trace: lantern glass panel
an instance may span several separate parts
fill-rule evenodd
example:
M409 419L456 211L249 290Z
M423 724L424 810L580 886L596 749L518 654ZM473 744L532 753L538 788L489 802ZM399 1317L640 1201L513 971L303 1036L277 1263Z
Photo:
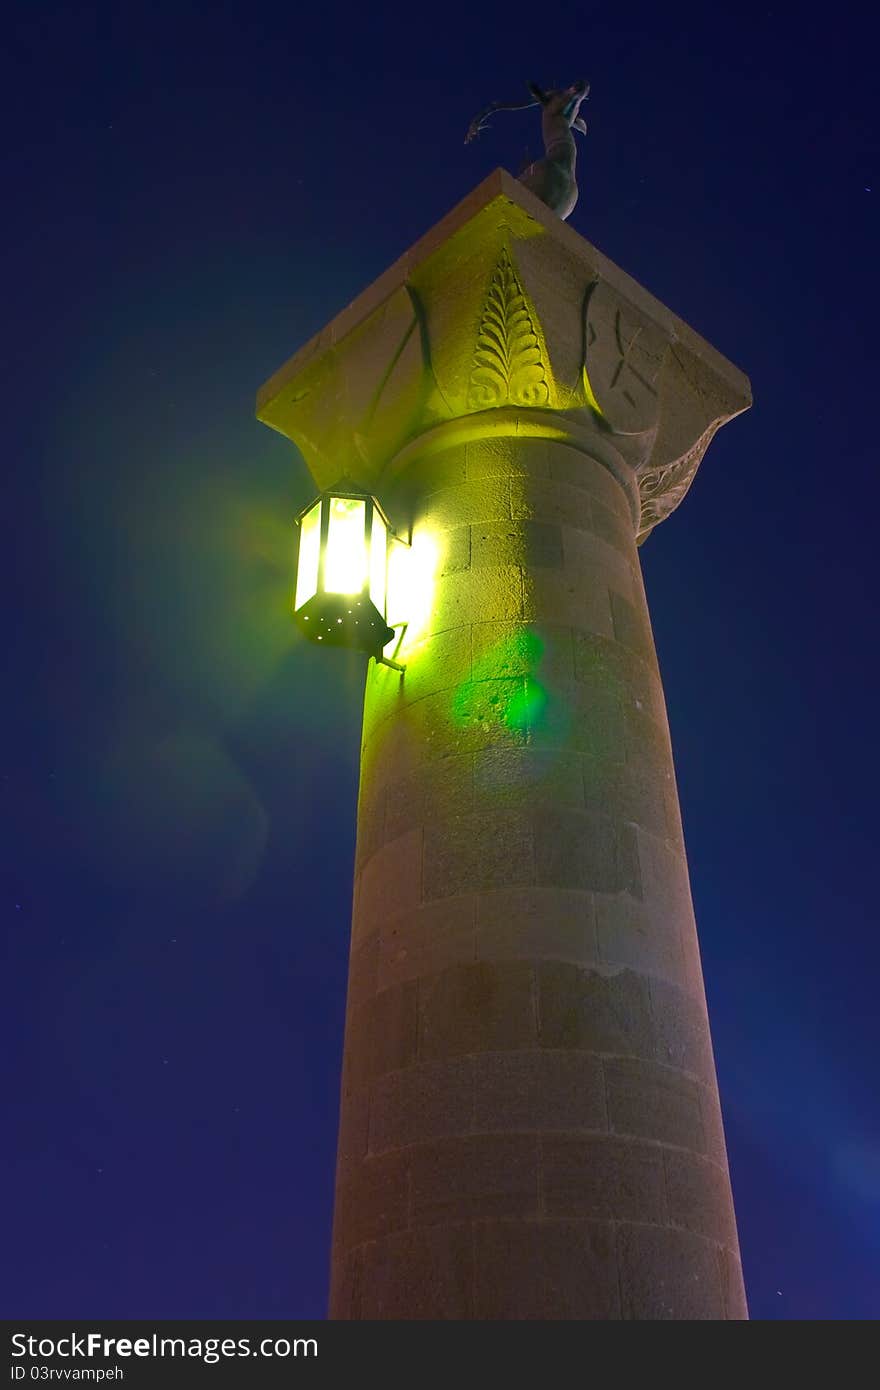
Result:
M360 594L366 587L368 572L365 538L365 500L332 496L329 503L329 520L326 551L324 561L324 590L329 593Z
M385 617L386 609L387 540L386 524L378 509L373 506L370 554L370 598L381 615Z
M320 527L321 505L320 499L301 520L300 527L300 538L295 599L294 606L297 610L317 592L320 546Z

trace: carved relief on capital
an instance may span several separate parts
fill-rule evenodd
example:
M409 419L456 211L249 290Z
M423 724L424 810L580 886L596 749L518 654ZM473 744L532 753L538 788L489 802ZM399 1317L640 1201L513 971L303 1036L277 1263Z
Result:
M544 407L550 403L550 390L545 362L546 351L542 342L536 312L527 299L512 262L509 250L505 246L498 260L487 293L477 334L468 389L467 404L474 411L507 404Z
M641 500L641 517L638 536L640 544L659 522L663 520L678 506L689 489L704 455L718 429L751 405L750 393L718 374L712 363L680 341L672 341L665 357L659 384L661 407L657 429L650 454L636 470Z
M513 427L562 439L616 460L615 467L637 482L641 496L641 539L680 502L716 429L750 404L747 380L674 316L567 227L560 238L509 197L498 197L447 234L429 241L411 261L405 256L270 381L262 391L260 417L297 443L318 486L329 487L345 473L373 487L426 437L454 420L478 433Z
M295 441L319 487L332 486L344 473L366 484L375 483L389 459L421 428L430 387L423 330L414 297L405 284L394 291L375 311L335 341L315 340L313 353L292 379L281 387L261 416Z
M603 281L597 279L588 287L584 298L583 363L584 389L588 400L615 435L641 436L656 428L660 411L660 376L669 344L669 335L625 301Z

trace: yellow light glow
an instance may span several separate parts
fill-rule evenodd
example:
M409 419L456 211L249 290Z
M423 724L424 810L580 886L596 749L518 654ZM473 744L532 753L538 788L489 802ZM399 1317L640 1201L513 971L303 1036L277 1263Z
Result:
M429 532L416 530L410 547L395 544L390 547L388 562L388 621L391 626L407 625L400 649L402 654L428 630L433 607L436 574L439 566L440 548L436 536Z
M385 522L378 510L374 507L372 521L370 552L370 598L381 615L385 616L385 609L387 574L387 531Z
M319 500L301 521L300 526L301 532L294 608L297 610L315 594L317 589L320 540L320 522L321 504Z
M324 590L329 593L360 594L366 585L368 568L365 540L365 503L363 499L332 497L330 504L329 526L324 564Z

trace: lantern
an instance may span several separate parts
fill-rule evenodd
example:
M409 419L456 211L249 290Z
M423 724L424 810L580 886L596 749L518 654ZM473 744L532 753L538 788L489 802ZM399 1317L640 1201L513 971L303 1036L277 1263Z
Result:
M296 517L297 550L294 618L304 635L316 642L361 650L388 664L393 664L380 654L395 633L386 620L388 545L396 538L376 498L345 481L338 487L324 492Z

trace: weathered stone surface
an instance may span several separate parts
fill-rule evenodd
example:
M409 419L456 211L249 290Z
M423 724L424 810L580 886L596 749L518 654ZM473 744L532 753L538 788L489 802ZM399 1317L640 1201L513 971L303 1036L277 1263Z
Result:
M617 1057L604 1060L610 1130L615 1133L649 1139L703 1153L707 1148L701 1112L699 1088L695 1081L674 1070L640 1058Z
M601 1061L586 1053L538 1051L487 1053L476 1058L473 1126L476 1130L496 1131L606 1130L607 1126L604 1080Z
M418 1031L418 994L415 982L408 981L398 986L382 990L359 1008L349 1010L346 1029L346 1061L352 1087L356 1089L374 1077L410 1065L416 1058Z
M638 900L628 893L594 895L599 960L608 966L626 966L637 970L643 975L665 979L683 987L688 983L680 937L679 925L675 919L654 912L650 898Z
M468 1224L420 1228L396 1233L386 1242L366 1245L363 1249L361 1278L362 1294L358 1317L367 1320L463 1320L473 1318L474 1260L472 1235Z
M466 475L469 482L489 477L507 477L524 473L534 479L550 477L551 459L556 447L550 445L547 440L537 438L523 439L515 450L511 449L509 439L489 437L470 441L466 447Z
M464 1054L533 1048L536 1044L534 973L527 962L478 961L452 967L421 983L419 1001L419 1055L423 1060L443 1058Z
M478 900L475 895L463 895L423 904L408 914L390 919L382 926L378 939L377 988L383 990L395 984L435 975L451 965L476 960L476 909Z
M584 565L576 576L567 571L558 571L550 569L528 569L523 576L522 603L518 616L529 622L536 623L548 621L582 631L599 634L609 637L613 636L613 623L609 594L604 576L598 566L589 569ZM485 616L493 617L500 604L493 598L489 600L493 611Z
M473 669L474 679L533 677L544 685L552 687L563 685L574 677L572 630L549 621L533 624L523 622L507 623L484 622L480 613L475 612L472 630Z
M385 812L382 839L395 840L401 835L433 822L448 820L467 813L473 806L474 765L471 753L434 759L409 776L391 783L385 790Z
M635 830L630 824L592 813L558 807L544 809L535 821L535 854L536 880L539 885L567 888L578 888L601 893L627 892L636 896L642 895Z
M374 1082L370 1096L369 1151L373 1154L451 1135L467 1134L474 1130L474 1058L464 1057L435 1062L426 1062L387 1074Z
M440 823L426 827L424 849L424 896L426 901L465 892L487 891L513 884L529 884L535 882L534 843L530 816L520 811L495 809L489 818L478 812L458 817L455 821Z
M729 1182L726 1172L710 1161L687 1153L668 1150L664 1155L669 1220L673 1224L730 1246L735 1244L736 1236Z
M542 1139L542 1175L546 1213L552 1217L581 1217L648 1222L665 1221L665 1196L662 1151L654 1146L616 1138L558 1136L550 1134Z
M412 1222L414 1226L443 1224L466 1219L514 1216L521 1219L538 1215L538 1139L533 1135L485 1135L443 1140L418 1146L411 1151Z
M419 904L422 896L422 829L415 829L387 844L370 858L356 881L355 890L355 908L356 936L359 942L378 929L386 919L405 912Z
M487 813L501 806L528 811L545 806L584 808L583 777L580 759L560 749L549 751L530 748L491 748L475 755L473 768L474 792L477 809Z
M652 1226L622 1224L616 1230L623 1318L637 1320L720 1320L727 1316L721 1288L717 1251L710 1243L687 1232Z
M593 508L599 505L583 490L555 480L545 482L522 473L510 486L510 513L513 518L528 518L541 523L578 529L591 535L596 533L593 524Z
M656 1028L652 1014L648 981L631 970L606 971L583 969L561 962L543 962L537 968L538 990L538 1037L542 1048L573 1049L631 1057L652 1058L656 1047Z
M508 1221L479 1221L474 1227L475 1293L474 1318L485 1320L616 1320L620 1315L614 1234L611 1224L593 1221Z
M582 891L539 887L525 888L517 887L480 894L476 901L476 955L478 959L558 960L571 962L579 967L586 963L598 963L593 895Z
M624 523L633 521L632 511L626 490L611 472L579 449L560 444L554 444L549 454L549 476L556 481L583 489L599 502L619 516Z
M714 1068L707 1016L704 1001L663 980L651 979L651 989L653 1012L657 1021L656 1046L656 1059L667 1065L680 1068L708 1081L714 1077Z
M721 1288L726 1318L732 1320L748 1320L748 1311L745 1293L741 1263L738 1251L723 1247L718 1252Z
M367 1156L351 1178L337 1184L335 1224L343 1249L347 1250L368 1240L376 1240L407 1225L409 1221L409 1157L405 1151L393 1151L377 1156Z

